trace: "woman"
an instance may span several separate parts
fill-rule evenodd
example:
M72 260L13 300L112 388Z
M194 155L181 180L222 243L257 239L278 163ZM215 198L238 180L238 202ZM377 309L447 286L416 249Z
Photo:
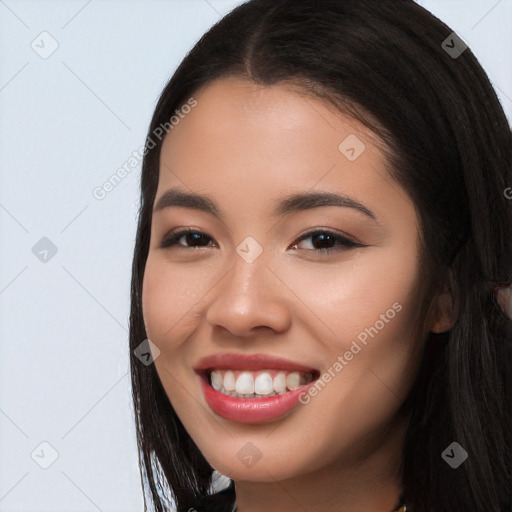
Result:
M156 511L167 510L171 497L179 510L265 511L284 510L375 512L505 511L511 504L511 323L502 305L503 290L512 280L512 205L505 192L512 184L512 146L508 123L489 81L471 51L448 27L410 0L252 0L235 9L206 33L185 58L162 93L149 128L141 181L141 204L133 264L130 342L133 392L141 467ZM211 496L213 470L232 479L228 488Z

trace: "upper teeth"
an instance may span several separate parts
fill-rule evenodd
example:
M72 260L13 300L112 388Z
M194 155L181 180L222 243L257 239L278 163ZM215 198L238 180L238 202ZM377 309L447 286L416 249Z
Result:
M218 370L211 371L211 385L217 390L229 395L246 397L265 396L284 393L287 389L292 390L296 389L310 381L312 378L311 374L307 374L297 371L288 372L284 371L266 370L256 372L248 371Z

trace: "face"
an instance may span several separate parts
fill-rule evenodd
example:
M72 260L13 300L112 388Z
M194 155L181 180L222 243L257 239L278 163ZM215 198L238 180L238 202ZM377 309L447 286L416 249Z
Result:
M375 136L358 122L343 115L325 103L281 85L264 87L232 78L214 81L194 95L197 105L174 126L163 142L152 223L150 247L143 282L143 313L147 336L161 350L154 364L171 403L193 440L214 468L236 480L264 481L285 479L331 467L351 467L385 445L386 433L396 424L397 412L414 380L420 359L423 335L414 338L419 279L419 221L410 198L386 173L384 155L375 147Z

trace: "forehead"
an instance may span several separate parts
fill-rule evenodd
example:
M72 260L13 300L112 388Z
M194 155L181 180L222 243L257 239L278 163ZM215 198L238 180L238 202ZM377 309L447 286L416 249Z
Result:
M242 137L259 136L252 140L253 145L264 144L268 151L278 147L284 149L292 147L304 137L310 139L313 144L324 140L326 146L330 144L331 150L338 151L339 136L352 134L371 143L379 140L377 136L358 121L342 113L329 103L291 84L260 85L238 78L230 77L218 79L206 85L194 94L197 106L179 120L179 130L175 125L164 143L164 148L169 145L182 145L183 139L187 139L187 147L196 143L194 135L203 135L202 148L208 143L205 137L219 139L225 134L232 138L235 130L239 144ZM224 139L223 146L230 141Z
M414 215L414 207L406 194L387 172L385 155L375 146L376 135L360 123L334 109L330 104L283 85L263 86L235 78L223 78L209 84L194 94L197 104L191 111L182 117L165 138L160 155L160 176L157 196L173 186L185 187L197 191L205 191L223 201L227 197L232 205L237 205L242 209L261 208L267 199L273 205L277 199L294 191L321 189L345 194L375 206L375 211Z

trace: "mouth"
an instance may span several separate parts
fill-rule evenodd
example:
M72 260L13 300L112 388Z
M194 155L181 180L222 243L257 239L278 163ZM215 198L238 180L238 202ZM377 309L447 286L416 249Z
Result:
M283 415L298 404L300 395L307 390L312 383L319 378L320 372L316 369L282 359L261 355L222 354L204 358L195 369L201 381L201 385L205 401L214 412L230 420L245 423L257 423L274 419Z
M268 369L256 371L243 371L231 369L212 369L203 372L203 377L212 388L228 396L240 398L260 398L281 395L289 391L293 391L315 380L313 373L296 371L286 371L274 369Z

